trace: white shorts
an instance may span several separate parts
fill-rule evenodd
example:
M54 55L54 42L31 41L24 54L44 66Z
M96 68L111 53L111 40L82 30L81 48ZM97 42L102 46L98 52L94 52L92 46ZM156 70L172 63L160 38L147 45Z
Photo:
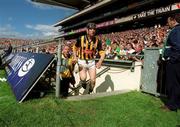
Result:
M94 59L92 60L84 60L78 59L78 64L83 67L87 69L95 68L95 60Z

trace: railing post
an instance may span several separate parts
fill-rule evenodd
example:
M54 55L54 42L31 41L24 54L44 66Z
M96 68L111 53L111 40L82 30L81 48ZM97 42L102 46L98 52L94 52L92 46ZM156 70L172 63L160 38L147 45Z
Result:
M60 72L61 60L61 54L62 56L61 50L62 38L60 38L58 42L58 46L57 55L57 64L56 77L56 97L59 97L60 95L60 84L61 86L60 81L60 75L59 77Z

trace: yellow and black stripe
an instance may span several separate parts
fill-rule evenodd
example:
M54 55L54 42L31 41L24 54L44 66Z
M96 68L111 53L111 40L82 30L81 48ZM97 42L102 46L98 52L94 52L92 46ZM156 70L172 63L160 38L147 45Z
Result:
M94 37L90 42L87 36L80 36L82 37L78 38L76 43L74 47L76 48L73 48L77 51L78 57L79 59L86 60L94 59L95 56L97 51L100 53L101 56L101 53L105 53L104 52L102 48L102 45L98 38L96 37Z

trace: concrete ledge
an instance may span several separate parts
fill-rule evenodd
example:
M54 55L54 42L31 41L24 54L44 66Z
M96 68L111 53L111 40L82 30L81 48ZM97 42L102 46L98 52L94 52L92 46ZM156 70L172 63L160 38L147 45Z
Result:
M97 98L109 96L122 94L125 93L132 91L133 90L126 89L124 90L114 91L108 92L96 93L83 95L75 96L71 96L66 99L68 101L76 101L87 100L96 99Z

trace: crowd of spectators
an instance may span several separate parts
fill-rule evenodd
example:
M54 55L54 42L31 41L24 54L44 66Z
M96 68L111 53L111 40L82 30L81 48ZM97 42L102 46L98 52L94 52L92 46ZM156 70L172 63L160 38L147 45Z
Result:
M15 47L29 45L36 43L39 43L43 41L44 40L39 40L25 39L10 38L0 38L0 49L1 49L5 48L6 44L10 42L13 47Z
M117 59L132 59L138 61L140 61L144 58L139 56L137 57L132 57L135 55L143 55L143 52L144 48L149 47L163 47L163 43L168 31L168 27L166 26L156 25L153 27L136 29L134 30L129 30L125 31L112 33L100 35L98 35L100 39L101 41L102 39L102 44L106 51L106 58Z
M56 54L57 50L57 44L55 43L51 43L53 44L40 45L30 46L23 48L22 49L22 52L33 52L36 53L34 52L43 53L52 54ZM38 47L38 52L36 48ZM19 51L16 52L18 52L21 51L19 48Z
M136 29L119 32L114 32L106 34L102 34L98 35L99 38L102 42L102 46L106 52L106 58L109 59L116 59L127 60L129 59L137 61L142 61L143 57L143 52L144 48L149 47L160 47L160 49L163 45L163 42L166 36L168 31L168 27L166 26L156 25L153 27L147 27ZM6 45L6 43L10 42L12 46L13 47L17 46L30 45L37 43L39 44L44 41L42 40L28 40L18 39L0 38L0 48L4 48ZM55 54L57 50L57 42L53 42L45 45L39 46L39 52L42 53L48 53ZM22 51L29 52L36 52L36 47L31 47L27 48L22 50ZM76 40L77 39L72 39L74 40L69 40L64 42L64 43L73 47L73 45Z
M17 48L17 51L28 52L36 52L36 47L37 47L39 43L40 47L39 45L39 52L54 53L56 52L57 45L56 42L54 42L41 46L41 42L42 43L46 40L40 40L24 39L8 38L0 38L0 47L1 51L5 49L6 49L6 48L9 42L13 48L16 49L16 47L22 46L26 46L25 47L21 49L22 48ZM32 46L35 45L37 46Z
M39 52L42 53L55 54L56 54L57 50L57 43L50 43L52 44L48 44L40 47Z

